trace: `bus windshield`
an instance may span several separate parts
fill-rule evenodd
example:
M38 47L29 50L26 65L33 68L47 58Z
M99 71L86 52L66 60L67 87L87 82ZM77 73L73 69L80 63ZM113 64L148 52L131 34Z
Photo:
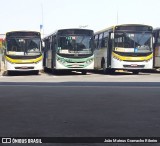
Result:
M77 35L71 36L71 35L69 36L60 36L58 42L58 53L67 54L72 54L76 53L81 54L92 54L93 48L93 38L91 36L81 35Z
M11 37L13 38L8 38L7 41L7 52L15 55L36 55L40 54L41 39L37 37L31 38L20 38L16 37L18 38Z
M116 51L116 49L119 50L116 48L125 48L120 50L124 50L126 52L131 52L133 51L134 53L136 48L136 52L150 52L152 49L152 34L147 32L139 33L138 32L134 33L130 33L126 32L128 33L115 33L114 40L114 46Z

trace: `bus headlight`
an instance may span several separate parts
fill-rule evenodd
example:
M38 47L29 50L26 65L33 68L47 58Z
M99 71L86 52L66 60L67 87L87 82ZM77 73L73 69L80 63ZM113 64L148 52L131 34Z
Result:
M151 58L147 60L145 61L148 62L152 60L152 58Z
M61 58L57 58L57 61L63 64L66 62L65 59Z
M89 64L93 62L93 59L88 59L86 62L86 64Z
M119 61L123 61L121 59L115 56L113 56L113 58Z

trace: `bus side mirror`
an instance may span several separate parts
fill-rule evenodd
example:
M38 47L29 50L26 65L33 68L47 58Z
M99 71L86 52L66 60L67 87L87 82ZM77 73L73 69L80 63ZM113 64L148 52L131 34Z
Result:
M111 34L110 38L113 39L114 39L114 33L111 33Z
M42 42L42 48L45 48L45 44L46 43Z
M42 52L46 51L45 50L45 44L46 43L42 42Z

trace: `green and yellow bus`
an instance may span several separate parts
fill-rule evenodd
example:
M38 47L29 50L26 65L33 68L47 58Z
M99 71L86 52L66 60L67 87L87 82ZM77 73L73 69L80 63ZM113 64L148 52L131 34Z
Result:
M94 56L93 52L94 48L94 34L93 30L85 29L60 29L53 33L43 39L44 45L44 59L43 63L44 69L50 69L53 71L59 70L78 71L82 72L82 74L86 74L88 70L93 70L94 68Z

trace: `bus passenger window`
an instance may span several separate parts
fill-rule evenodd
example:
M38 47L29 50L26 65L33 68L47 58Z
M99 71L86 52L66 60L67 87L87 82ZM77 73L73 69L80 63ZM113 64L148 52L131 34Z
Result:
M102 32L99 36L99 40L98 47L100 50L102 48L102 44L103 34Z
M104 38L104 47L108 47L108 38Z
M105 47L105 40L103 39L101 43L101 46L102 48Z
M96 35L95 38L95 49L98 49L98 35Z

